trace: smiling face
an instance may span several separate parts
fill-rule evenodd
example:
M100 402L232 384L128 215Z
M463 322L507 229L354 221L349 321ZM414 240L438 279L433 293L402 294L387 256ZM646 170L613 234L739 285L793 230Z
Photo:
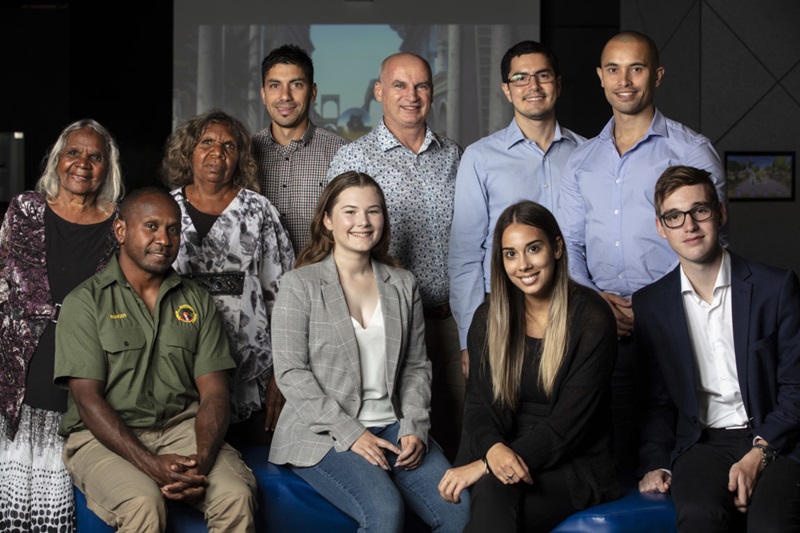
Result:
M511 282L525 294L526 299L541 301L549 301L553 289L556 272L556 262L563 254L563 243L560 238L556 238L556 250L551 246L544 230L534 226L514 222L503 231L501 242L503 263L507 275Z
M309 119L309 113L317 93L316 84L310 83L301 67L293 64L276 63L267 73L261 90L262 100L274 126L288 130L295 131L301 135L305 132Z
M510 64L509 79L517 74L548 74L553 81L545 83L540 82L536 76L531 76L529 84L521 87L515 86L510 83L502 83L502 89L508 100L513 105L517 119L543 120L555 117L555 107L556 101L561 91L561 78L556 76L546 56L540 53L531 53L512 58Z
M431 107L433 96L433 87L430 72L423 60L410 54L400 54L391 58L384 64L379 81L375 83L374 94L377 101L383 103L384 123L392 131L424 128L425 122Z
M239 159L239 149L234 134L227 125L220 123L211 123L205 129L192 154L192 165L193 179L200 182L222 184L232 183Z
M115 234L120 245L119 262L127 277L145 274L162 275L168 271L177 256L179 249L181 228L180 209L175 201L169 195L157 194L146 194L136 199L135 204L126 208L125 219L118 219L115 223Z
M382 234L384 223L384 211L382 207L380 197L374 187L351 187L342 191L339 195L331 210L325 213L323 224L332 234L334 242L334 251L338 253L346 251L362 254L369 254L372 249L378 242Z
M656 221L657 230L661 237L667 239L672 249L677 253L682 264L709 265L717 261L721 254L722 248L719 242L719 229L724 223L726 219L725 205L712 202L705 187L700 184L680 187L664 198L661 207L661 214L668 217L671 213L684 212L700 206L706 206L713 210L713 216L709 219L697 223L689 214L685 216L684 224L678 228L668 228L657 216Z
M616 114L637 115L653 107L655 89L660 85L664 70L655 63L655 55L646 42L634 39L622 40L613 39L606 44L601 57L601 66L596 69L607 99Z
M94 130L88 127L74 131L68 135L64 148L58 158L57 171L60 187L60 194L66 193L79 196L96 195L101 187L108 171L108 156L106 144L102 136Z

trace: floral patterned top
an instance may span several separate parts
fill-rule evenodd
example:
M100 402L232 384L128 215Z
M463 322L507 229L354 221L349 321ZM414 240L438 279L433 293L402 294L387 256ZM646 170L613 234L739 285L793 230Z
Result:
M13 440L18 428L21 404L25 395L26 377L29 365L38 343L50 320L55 319L57 311L52 300L49 284L46 255L44 214L47 203L44 195L33 191L26 191L13 198L6 212L0 231L0 412L8 420L7 428L8 438ZM97 267L98 272L103 269L117 248L117 241L110 231L105 251Z
M275 208L264 196L243 188L217 219L206 236L201 240L187 209L188 200L180 188L171 192L180 206L182 214L182 236L179 254L172 267L181 275L240 272L244 273L243 283L236 292L241 294L212 294L224 321L231 345L231 353L237 364L232 384L231 403L231 423L247 419L253 412L262 408L268 379L271 375L272 351L270 336L270 324L271 314L281 275L292 267L295 259L292 244Z

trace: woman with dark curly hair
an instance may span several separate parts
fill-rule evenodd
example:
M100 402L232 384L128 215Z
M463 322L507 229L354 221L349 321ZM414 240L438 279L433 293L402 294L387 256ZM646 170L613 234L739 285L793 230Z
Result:
M231 346L231 352L237 364L233 379L231 398L231 423L243 422L256 412L265 411L265 430L273 429L284 400L272 377L272 351L270 339L270 317L280 277L294 262L293 248L276 209L258 190L255 162L251 153L251 135L239 120L220 110L211 111L188 119L178 126L169 138L161 167L162 176L182 210L182 236L179 254L173 266L177 272L198 282L211 293L224 319Z

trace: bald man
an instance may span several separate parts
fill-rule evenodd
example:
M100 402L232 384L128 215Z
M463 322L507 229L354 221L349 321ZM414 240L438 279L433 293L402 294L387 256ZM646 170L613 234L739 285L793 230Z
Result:
M557 217L563 231L569 257L570 275L577 281L598 291L614 312L620 339L618 360L614 378L615 439L619 464L626 481L632 479L637 447L634 415L635 373L631 335L635 324L630 298L633 292L657 280L676 266L678 259L667 243L660 238L652 222L654 186L660 174L670 165L686 165L709 171L721 201L725 202L725 174L719 157L709 139L666 117L654 105L655 90L661 85L665 71L660 64L657 47L650 37L637 32L622 32L611 38L604 47L597 73L614 115L599 135L575 149L568 160Z
M460 432L464 392L464 379L461 368L461 352L456 325L450 311L447 256L454 201L456 175L462 151L453 141L433 132L427 124L434 93L431 68L425 59L415 54L399 53L390 56L383 61L374 89L374 97L383 106L383 119L372 131L359 139L339 149L331 163L328 175L329 180L345 171L354 170L371 175L384 189L392 228L391 252L404 266L412 271L418 281L425 313L427 350L433 366L432 433L451 461L455 456Z

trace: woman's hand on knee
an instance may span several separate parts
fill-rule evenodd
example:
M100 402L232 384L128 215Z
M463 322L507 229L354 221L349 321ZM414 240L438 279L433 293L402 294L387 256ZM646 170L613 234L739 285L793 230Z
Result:
M386 440L378 437L368 430L365 430L353 444L350 450L358 454L375 466L378 466L387 471L391 468L383 450L389 450L399 456L402 452L397 446Z
M460 503L460 496L462 492L470 487L487 474L485 466L480 459L469 464L460 467L448 469L437 487L443 500L453 503Z
M513 484L523 481L529 484L533 483L528 467L522 458L508 446L502 443L497 443L489 449L486 455L487 462L490 469L497 479L504 484Z

